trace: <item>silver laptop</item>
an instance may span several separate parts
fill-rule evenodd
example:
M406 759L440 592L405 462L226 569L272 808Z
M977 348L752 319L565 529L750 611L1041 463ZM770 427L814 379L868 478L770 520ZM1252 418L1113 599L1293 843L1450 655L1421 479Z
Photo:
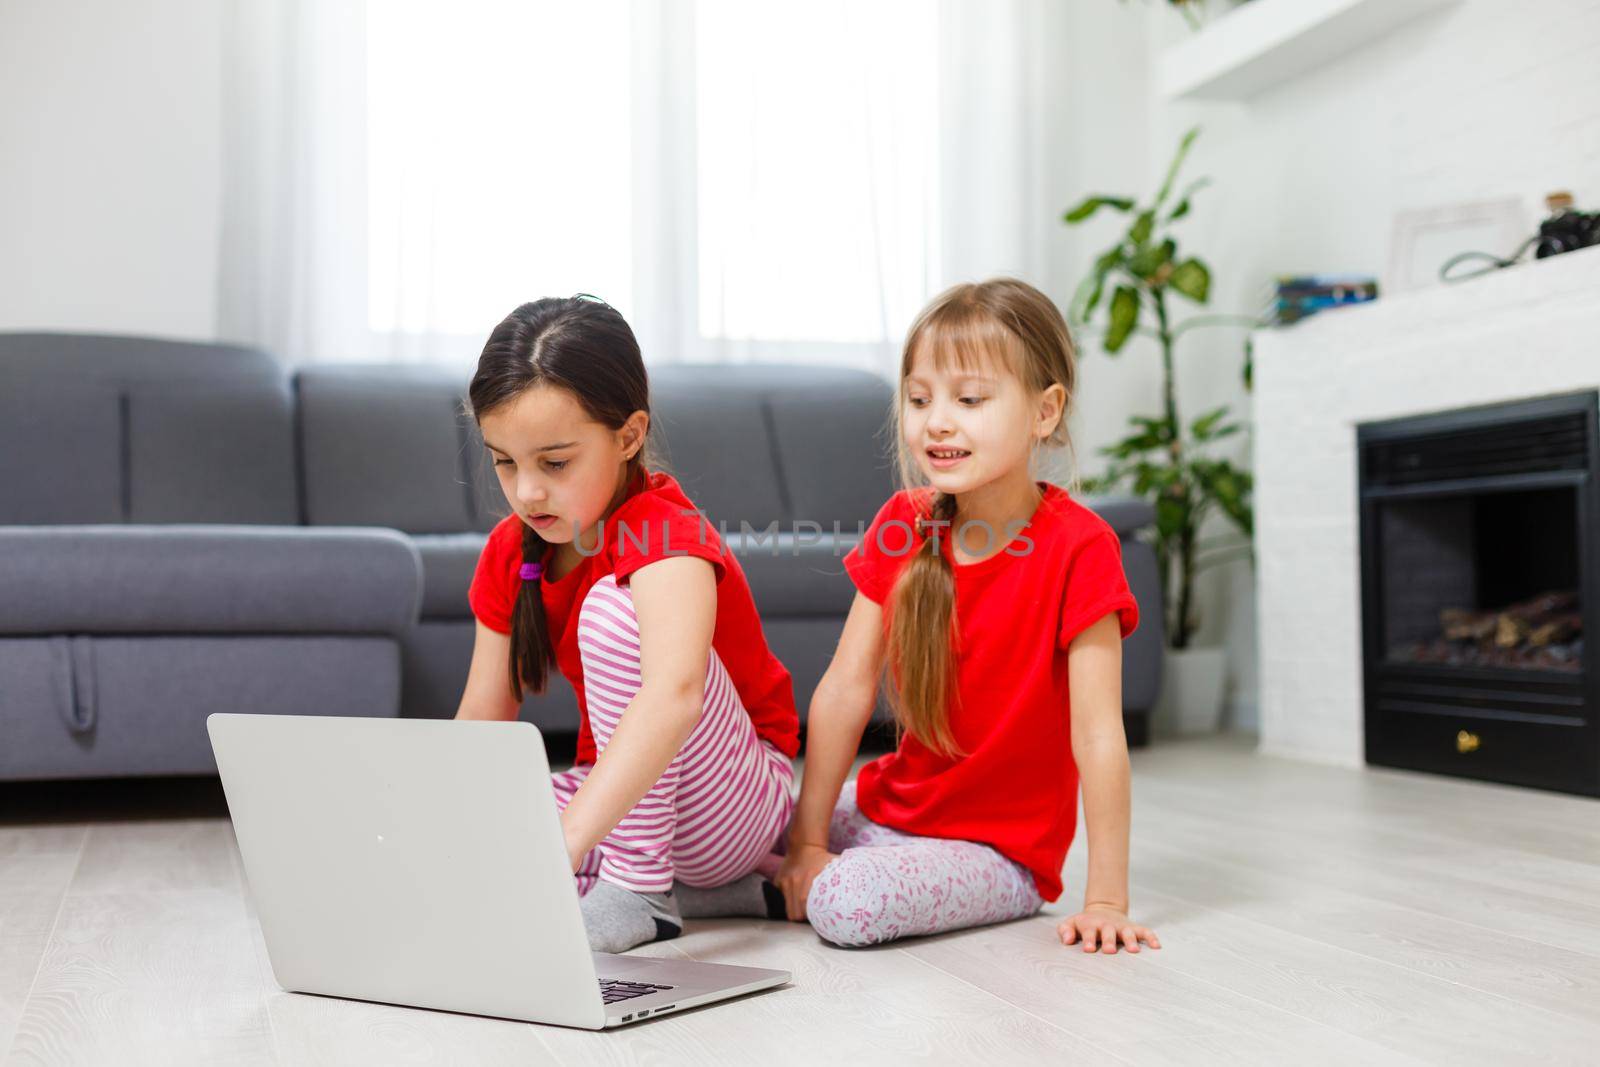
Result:
M596 1029L614 1027L782 985L791 977L784 971L590 952L564 844L541 734L529 723L212 714L208 729L274 976L286 990Z

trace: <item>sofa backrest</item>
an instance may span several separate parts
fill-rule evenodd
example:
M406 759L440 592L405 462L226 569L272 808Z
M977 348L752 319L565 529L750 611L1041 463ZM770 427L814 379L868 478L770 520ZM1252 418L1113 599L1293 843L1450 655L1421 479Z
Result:
M298 521L292 406L283 370L267 353L239 346L104 335L0 333L0 524L109 523L245 523L292 524Z
M743 521L756 528L806 519L852 532L873 514L893 488L883 434L891 390L886 382L869 373L831 368L673 364L650 368L654 445L665 466L711 519L736 532ZM444 368L359 365L316 365L301 368L295 376L304 471L306 521L315 525L383 525L418 534L487 529L508 512L474 422L463 409L468 374Z
M115 336L0 333L0 524L91 523L237 523L387 526L417 535L487 530L508 511L473 420L463 410L470 369L362 364L315 364L289 371L263 351L238 346ZM871 517L894 487L885 427L892 390L886 381L864 371L806 366L669 364L650 369L657 452L708 516L731 530L806 520L852 532Z
M487 530L508 511L490 469L475 423L463 410L467 373L446 368L425 366L320 364L300 368L294 377L298 404L306 522L312 525L378 525L418 534Z
M652 403L660 436L657 443L669 469L710 518L737 532L742 521L758 529L772 522L816 521L829 533L837 520L843 532L854 532L860 522L869 521L895 487L885 427L892 395L890 384L871 373L840 368L781 365L734 365L670 364L651 370Z

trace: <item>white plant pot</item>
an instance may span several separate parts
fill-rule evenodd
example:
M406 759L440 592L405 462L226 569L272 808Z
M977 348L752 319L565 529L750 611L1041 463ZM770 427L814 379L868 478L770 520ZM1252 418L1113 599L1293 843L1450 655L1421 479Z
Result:
M1165 651L1161 693L1152 723L1153 731L1159 735L1178 736L1214 733L1220 730L1226 667L1226 651L1222 647L1204 648Z

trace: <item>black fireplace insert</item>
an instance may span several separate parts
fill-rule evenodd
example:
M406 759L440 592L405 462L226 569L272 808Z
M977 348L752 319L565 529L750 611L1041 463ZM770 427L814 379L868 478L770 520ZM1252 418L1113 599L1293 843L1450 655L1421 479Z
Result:
M1600 796L1600 663L1593 649L1600 599L1600 390L1360 425L1358 429L1365 739L1368 763Z

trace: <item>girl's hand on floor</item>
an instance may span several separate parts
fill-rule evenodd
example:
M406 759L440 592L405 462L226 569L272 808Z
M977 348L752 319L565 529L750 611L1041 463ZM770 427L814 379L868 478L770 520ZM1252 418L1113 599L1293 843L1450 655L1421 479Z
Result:
M1141 940L1156 950L1161 947L1159 940L1152 929L1131 923L1125 913L1107 908L1092 907L1061 922L1056 932L1065 946L1082 941L1084 952L1095 952L1098 944L1099 952L1115 954L1119 941L1132 953L1139 953Z
M813 881L836 856L824 847L816 845L793 846L784 858L774 881L784 895L788 920L797 922L805 920L807 899Z

